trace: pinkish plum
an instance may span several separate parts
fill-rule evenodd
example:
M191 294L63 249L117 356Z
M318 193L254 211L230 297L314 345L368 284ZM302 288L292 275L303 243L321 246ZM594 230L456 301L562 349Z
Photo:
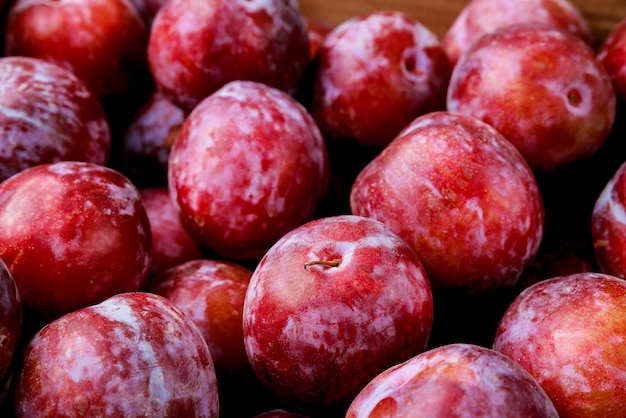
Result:
M416 119L391 143L360 172L352 186L349 203L353 214L375 218L384 223L409 243L420 256L433 286L438 288L461 289L473 293L495 290L514 286L525 268L532 262L538 251L543 236L544 218L543 200L536 180L529 166L515 147L493 128L480 120L466 115L443 111L430 113Z
M582 39L591 46L594 46L594 36L585 16L581 12L574 3L569 0L470 0L456 17L442 39L443 46L451 60L456 63L461 55L481 36L503 27L523 23L540 23L557 27L571 32Z
M132 3L127 0L16 0L12 4L8 14L5 30L5 46L7 55L19 55L40 58L60 65L72 71L83 80L96 96L117 95L121 96L134 90L134 84L140 81L139 76L145 78L147 71L146 49L148 40L148 28Z
M148 57L151 70L157 86L170 100L189 112L203 99L227 83L236 80L250 80L263 83L291 94L295 92L309 59L308 33L305 21L296 0L172 0L165 4L153 22L148 45Z
M244 347L242 321L244 300L252 272L246 267L240 264L218 259L198 259L182 263L169 269L154 277L148 284L145 290L165 297L184 312L196 325L209 346L219 384L220 410L228 416L248 416L267 402L266 392L252 370ZM241 403L241 393L246 393L246 403Z
M508 357L497 351L473 344L455 343L434 348L418 355L405 362L387 369L372 380L355 398L347 411L346 418L401 417L421 416L434 418L457 417L542 418L559 418L554 405L539 383L524 369Z
M498 327L493 347L518 363L538 381L552 400L561 418L580 417L613 417L622 415L626 407L626 376L623 371L626 363L626 352L623 347L626 336L626 281L611 275L591 272L584 272L571 275L555 277L535 284L522 291L505 312Z
M111 133L104 111L97 97L93 95L84 82L67 69L40 59L12 56L0 58L0 128L2 132L0 139L0 181L27 168L41 164L69 160L89 162L104 165L108 161L111 144Z
M369 146L380 148L386 146L413 118L431 111L443 109L451 67L449 60L436 35L421 23L401 12L381 11L350 19L335 27L325 38L318 51L318 68L315 81L312 113L324 135L329 139L347 137Z
M312 218L327 189L329 174L328 156L324 141L315 123L303 106L285 92L258 82L248 81L234 81L226 85L200 103L186 119L171 150L169 164L169 188L174 201L180 211L183 223L205 247L223 257L240 260L258 260L275 241L288 231Z
M591 47L578 37L569 32L549 26L537 24L519 24L501 28L481 37L461 57L454 69L447 94L447 109L479 118L495 128L518 148L535 172L547 173L593 156L605 141L611 131L616 115L616 95L609 75Z
M244 299L252 272L242 265L222 260L206 259L197 259L178 264L154 277L147 286L148 291L165 297L189 316L199 329L207 342L211 353L215 368L227 372L236 373L250 366L244 348L242 328L242 315Z
M4 260L15 279L24 305L40 315L49 319L88 305L99 302L117 293L139 290L146 280L150 263L150 224L139 192L129 180L117 171L98 164L68 161L35 166L14 175L0 184L0 257Z
M383 224L373 219L349 215L342 215L317 219L294 229L282 237L264 256L254 271L244 300L243 327L246 351L251 364L260 381L267 385L275 396L292 408L305 413L325 413L326 408L345 407L369 380L388 367L412 357L425 349L431 330L433 318L433 299L428 279L418 256L409 245Z
M74 311L55 320L42 329L29 341L16 377L14 401L15 417L57 416L126 417L198 417L217 418L219 410L217 379L209 350L199 330L186 315L165 298L145 292L133 292L116 295L96 305Z
M261 403L259 391L261 385L252 370L245 351L242 326L242 314L245 295L252 273L248 268L242 265L218 259L198 259L182 263L159 274L150 280L145 290L165 297L186 314L198 328L209 346L219 384L221 411L228 416L246 416ZM247 402L242 405L240 393L245 393Z

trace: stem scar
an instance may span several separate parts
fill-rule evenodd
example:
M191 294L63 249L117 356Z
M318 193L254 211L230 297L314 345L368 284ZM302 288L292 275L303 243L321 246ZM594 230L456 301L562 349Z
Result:
M339 267L341 263L342 259L338 258L339 259L327 260L313 260L308 262L304 264L304 269L308 271L310 271L310 267L314 265L319 265L325 267Z

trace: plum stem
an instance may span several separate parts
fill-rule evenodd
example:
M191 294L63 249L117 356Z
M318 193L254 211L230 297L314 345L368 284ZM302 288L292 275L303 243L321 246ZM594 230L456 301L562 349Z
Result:
M308 271L309 271L311 266L316 265L320 265L326 267L336 267L340 266L342 260L339 257L338 259L328 260L313 260L308 262L304 264L304 269Z

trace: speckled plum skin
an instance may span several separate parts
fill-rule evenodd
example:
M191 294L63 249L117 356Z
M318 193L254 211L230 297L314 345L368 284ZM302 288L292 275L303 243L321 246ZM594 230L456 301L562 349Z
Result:
M609 75L591 47L578 37L567 31L540 24L519 24L498 29L480 38L461 56L452 74L447 95L447 110L474 116L493 126L517 147L535 172L553 172L567 165L591 157L605 141L611 131L616 115L616 95Z
M598 58L606 68L613 81L618 97L622 102L626 102L626 16L614 27L600 46L598 52Z
M72 71L87 84L90 89L96 96L121 95L131 90L139 75L145 76L147 69L146 49L148 40L148 28L130 0L16 0L9 10L5 31L5 49L7 55L19 55L40 58L60 65Z
M569 0L470 0L456 17L442 39L443 46L452 62L456 63L461 55L481 36L500 28L511 25L523 23L539 23L554 26L571 32L582 39L591 46L594 46L594 36L585 17L573 2Z
M0 129L2 133L0 137L0 181L27 168L40 164L66 160L85 161L103 165L107 162L111 145L111 132L104 112L100 103L83 82L66 69L40 59L12 56L0 58Z
M150 262L151 231L148 219L138 191L128 179L115 170L97 164L80 162L59 162L39 165L25 170L0 183L0 256L8 266L16 281L23 303L43 317L51 318L100 301L117 293L138 290L146 280Z
M626 377L623 372L626 362L624 343L626 336L626 281L617 277L600 273L585 272L571 275L557 277L537 283L521 292L504 314L497 329L493 347L521 365L540 383L553 402L561 418L578 417L598 417L621 416L626 408Z
M291 94L295 92L308 62L309 52L307 27L297 1L293 0L175 0L165 4L153 22L148 45L148 59L153 76L158 87L172 102L189 111L206 97L227 83L236 80L250 80L263 83Z
M219 407L216 375L209 350L200 332L190 319L165 298L148 293L132 292L114 296L98 304L72 312L53 321L38 332L27 345L17 379L13 406L18 417L73 416L128 417L163 416L196 417L218 417Z
M181 214L183 222L205 247L223 257L238 260L258 260L275 241L288 231L312 218L328 188L329 162L324 140L311 116L294 98L275 88L254 81L234 81L221 88L198 105L186 119L171 150L168 164L170 193Z
M178 212L171 198L167 187L140 188L141 199L149 220L152 238L151 245L151 261L149 275L152 277L180 264L201 258L204 252L200 244L183 225Z
M419 258L410 246L383 224L373 219L347 215L316 219L293 230L280 239L265 255L253 273L244 302L243 327L245 346L251 364L260 380L267 385L275 396L301 412L311 412L348 404L366 383L383 370L424 350L431 332L433 317L433 301L430 285Z
M497 351L477 345L461 343L454 343L431 349L385 371L373 379L354 399L347 411L346 418L362 418L426 416L434 418L457 417L546 418L559 418L556 409L544 390L530 374L511 359Z
M4 387L12 371L10 370L19 350L18 345L23 334L22 330L23 318L23 308L21 298L15 281L10 271L2 259L0 259L0 387Z
M536 255L543 236L544 220L544 207L537 181L527 163L513 145L494 129L480 120L466 115L443 111L430 113L416 119L357 175L350 192L350 206L353 214L375 218L384 223L411 245L420 256L433 287L464 290L471 292L484 292L513 286Z
M171 268L154 277L149 283L147 290L165 297L189 316L201 332L209 347L215 368L225 372L236 373L250 366L244 348L242 326L242 315L245 294L253 271L242 265L222 260L208 259L199 259L185 262Z
M437 36L421 23L400 12L392 11L380 11L350 19L335 27L325 38L318 50L318 68L315 79L312 113L326 138L348 137L368 146L381 148L388 144L411 120L420 115L444 108L451 67L449 60Z
M167 167L171 149L182 124L187 116L185 112L174 104L158 91L154 91L138 109L134 116L124 130L122 150L122 169L136 185L147 187L165 186L167 182Z
M626 214L625 210L626 198L626 163L623 163L609 180L599 195L594 205L591 217L591 231L595 256L597 262L602 272L626 279Z

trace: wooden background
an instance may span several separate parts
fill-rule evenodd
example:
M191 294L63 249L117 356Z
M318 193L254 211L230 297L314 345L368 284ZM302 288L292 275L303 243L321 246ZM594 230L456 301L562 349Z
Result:
M335 25L351 17L379 10L399 10L418 20L440 37L442 37L462 8L467 4L468 0L325 0L300 0L301 9L305 15L316 18L325 20ZM626 19L626 0L571 0L573 4L579 8L588 21L594 33L597 43L601 42L620 20Z

